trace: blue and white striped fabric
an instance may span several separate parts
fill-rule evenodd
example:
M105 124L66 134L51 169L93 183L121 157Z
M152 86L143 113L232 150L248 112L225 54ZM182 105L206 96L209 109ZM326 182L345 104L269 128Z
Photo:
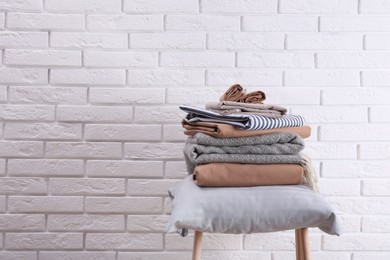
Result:
M186 117L189 122L210 122L227 124L232 125L238 128L248 130L262 130L278 128L295 127L301 126L305 124L305 120L302 116L298 115L285 115L279 118L274 118L257 115L251 115L243 114L239 115L235 114L227 115L222 115L208 110L185 105L180 105L179 108L184 111L188 113L187 117Z

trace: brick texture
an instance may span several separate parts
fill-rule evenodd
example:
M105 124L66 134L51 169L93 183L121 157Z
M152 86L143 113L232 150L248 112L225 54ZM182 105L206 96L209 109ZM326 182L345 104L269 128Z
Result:
M314 260L390 260L390 136L390 1L378 0L53 0L0 0L0 259L9 260L182 260L191 258L193 231L185 238L164 232L172 204L167 191L188 175L182 151L186 138L179 123L185 114L177 108L182 103L203 107L206 101L217 101L229 85L240 82L247 91L262 90L268 95L265 103L285 106L290 113L303 115L312 130L311 138L306 139L304 152L311 157L319 176L320 191L334 207L345 232L339 237L325 235L317 229L309 230ZM242 235L205 234L202 260L226 260L249 259L278 260L295 259L293 231L275 233Z

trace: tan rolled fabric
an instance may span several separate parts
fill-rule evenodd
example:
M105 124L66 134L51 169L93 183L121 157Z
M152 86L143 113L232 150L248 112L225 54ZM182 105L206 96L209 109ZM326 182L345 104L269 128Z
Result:
M261 91L255 91L248 93L242 96L239 102L246 103L257 103L262 104L266 97L265 93Z
M208 163L210 164L196 165L193 176L195 182L198 186L211 187L245 187L267 185L294 185L303 183L304 179L304 168L297 164L246 164L224 163Z
M238 84L235 84L231 86L226 91L220 98L220 101L239 101L244 95L244 90L242 86Z
M308 138L311 134L311 129L309 126L293 127L281 128L277 128L265 130L242 130L234 127L234 126L226 124L206 122L194 122L192 123L185 119L182 120L182 125L184 129L184 135L193 135L197 133L202 133L210 135L214 137L226 138L233 137L237 137L254 136L264 134L279 132L291 132L297 134L303 138Z

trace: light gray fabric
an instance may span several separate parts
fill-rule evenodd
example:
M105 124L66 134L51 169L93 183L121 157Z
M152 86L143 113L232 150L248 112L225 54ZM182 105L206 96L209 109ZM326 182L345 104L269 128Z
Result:
M337 218L331 207L321 195L312 191L304 185L259 186L255 187L225 188L202 188L193 183L192 176L188 176L170 193L173 197L173 209L166 227L166 232L180 232L186 234L185 229L216 233L231 233L235 234L248 233L269 232L294 229L306 227L318 227L327 234L337 235L342 234Z

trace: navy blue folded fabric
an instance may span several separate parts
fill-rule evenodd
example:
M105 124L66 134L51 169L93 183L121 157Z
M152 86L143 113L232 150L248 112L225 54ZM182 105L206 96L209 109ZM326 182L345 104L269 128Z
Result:
M213 112L208 110L185 105L180 105L179 108L189 114L185 118L190 122L210 122L227 124L232 125L240 129L249 130L262 130L278 128L293 127L297 127L305 125L305 120L302 116L298 115L285 115L279 118L275 118L267 117L259 115L243 114L238 114L224 115Z

